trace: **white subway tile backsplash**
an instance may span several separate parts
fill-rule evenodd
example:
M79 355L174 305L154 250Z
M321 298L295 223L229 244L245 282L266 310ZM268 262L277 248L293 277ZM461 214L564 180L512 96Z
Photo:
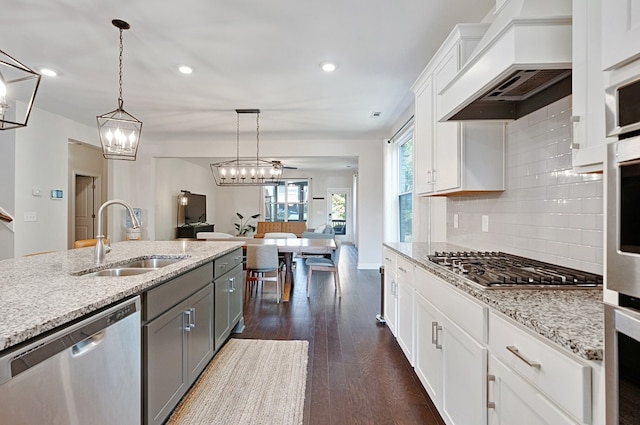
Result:
M507 125L505 151L505 192L495 194L448 198L448 241L479 250L499 250L596 273L603 273L603 183L601 174L574 174L571 164L570 133L571 95ZM481 215L488 215L491 224L488 232L481 232ZM459 214L459 229L453 229L453 214Z

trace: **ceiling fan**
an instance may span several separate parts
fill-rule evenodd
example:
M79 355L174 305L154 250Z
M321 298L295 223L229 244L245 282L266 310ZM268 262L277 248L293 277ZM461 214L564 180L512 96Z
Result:
M272 160L271 162L275 168L289 169L296 170L298 169L298 167L292 166L288 166L282 163L281 161L277 160Z

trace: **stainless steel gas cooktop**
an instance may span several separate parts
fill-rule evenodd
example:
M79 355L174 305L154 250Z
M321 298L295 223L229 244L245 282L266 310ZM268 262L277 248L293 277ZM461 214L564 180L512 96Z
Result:
M446 268L484 287L501 289L510 288L522 289L527 288L574 289L601 289L603 284L603 277L597 274L589 273L501 252L436 252L435 255L427 256L428 260Z

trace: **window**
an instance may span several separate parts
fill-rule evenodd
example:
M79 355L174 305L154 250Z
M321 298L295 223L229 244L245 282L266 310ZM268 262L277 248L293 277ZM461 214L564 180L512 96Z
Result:
M410 242L412 239L412 201L413 179L413 130L404 135L398 144L398 180L399 184L398 191L399 197L398 202L399 212L398 216L399 220L399 242Z
M286 180L273 185L264 186L265 212L265 221L307 221L308 211L308 182L305 178L304 180Z

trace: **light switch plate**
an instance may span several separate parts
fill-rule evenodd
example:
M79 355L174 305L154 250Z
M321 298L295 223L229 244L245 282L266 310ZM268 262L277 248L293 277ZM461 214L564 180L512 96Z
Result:
M459 218L458 214L454 214L453 217L453 225L454 229L457 229L459 226Z
M488 232L489 230L489 218L487 215L483 215L482 218L482 232Z
M27 222L33 222L37 221L37 216L36 212L25 212L24 215L24 221Z

